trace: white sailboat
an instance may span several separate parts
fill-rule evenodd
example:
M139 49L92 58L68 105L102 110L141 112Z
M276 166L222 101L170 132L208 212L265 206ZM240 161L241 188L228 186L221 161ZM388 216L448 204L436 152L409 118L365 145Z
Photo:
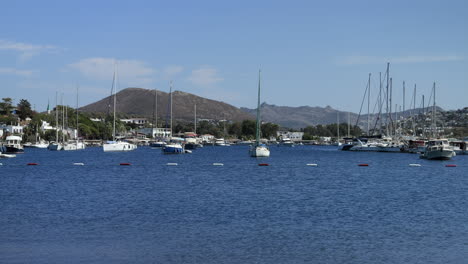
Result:
M85 149L85 145L84 142L80 141L79 140L79 125L78 106L78 89L77 87L77 92L76 111L76 137L75 141L69 141L64 144L63 149L64 150L78 150Z
M183 142L183 138L182 140L178 140L178 138L176 138L172 137L172 105L173 107L172 100L172 82L171 80L170 87L170 136L171 142L168 143L162 147L162 152L165 154L181 154L185 152L183 147L181 143L179 142Z
M116 141L116 131L115 127L116 109L116 88L115 90L116 84L116 72L114 69L114 72L112 88L114 98L113 103L113 139L112 141L107 141L107 142L103 144L103 151L106 152L113 152L130 151L134 150L138 147L137 146L128 142L122 141Z
M47 148L48 150L55 151L62 150L63 146L60 142L59 144L58 133L59 126L58 123L58 95L56 91L56 108L55 106L56 123L55 127L56 133L55 142L50 142Z
M256 138L255 142L251 147L249 151L251 157L268 157L270 156L270 152L269 148L265 145L260 143L260 127L261 123L260 114L260 98L261 76L261 72L259 69L258 95L257 113L256 120Z

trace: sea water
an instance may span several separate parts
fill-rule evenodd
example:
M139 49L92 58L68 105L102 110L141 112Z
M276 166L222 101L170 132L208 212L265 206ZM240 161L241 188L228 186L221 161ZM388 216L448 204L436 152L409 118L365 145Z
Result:
M140 147L134 151L122 153L104 153L100 147L76 151L53 151L30 149L14 158L1 160L0 173L0 263L465 263L468 258L468 156L458 156L449 161L431 161L419 159L418 155L399 153L360 153L339 151L334 147L307 146L285 147L270 146L271 157L258 159L249 157L247 146L207 147L195 150L192 154L164 155L159 148ZM413 168L408 164L422 164ZM455 163L458 167L444 167ZM257 166L263 162L270 166ZM369 164L363 168L357 164ZM27 163L38 163L34 167ZM126 167L119 163L130 163Z

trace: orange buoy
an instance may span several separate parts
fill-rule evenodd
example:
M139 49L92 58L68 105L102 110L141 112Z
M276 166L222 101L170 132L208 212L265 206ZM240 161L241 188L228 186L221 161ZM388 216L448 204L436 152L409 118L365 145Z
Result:
M446 167L458 167L454 164L448 164L446 165L444 166Z
M38 165L38 163L29 163L26 165Z
M358 164L358 166L369 166L369 164Z
M128 166L132 164L129 163L120 163L121 166Z
M262 163L258 164L258 166L269 166L269 164L267 163Z

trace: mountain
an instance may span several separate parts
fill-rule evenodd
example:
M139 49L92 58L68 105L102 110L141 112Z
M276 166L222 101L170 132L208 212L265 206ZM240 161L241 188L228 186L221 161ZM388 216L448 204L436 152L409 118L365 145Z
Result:
M319 107L303 106L297 107L279 106L263 103L261 106L261 117L262 121L275 123L287 128L295 128L293 129L303 128L307 126L314 126L320 124L324 125L338 122L337 121L337 111L339 112L340 122L347 122L348 118L348 112L338 111L329 106L325 107ZM252 115L256 113L256 109L242 108L240 109ZM350 118L352 125L357 119L357 114L350 113Z
M194 121L194 105L196 104L198 119L205 119L241 121L247 119L254 119L254 116L241 110L238 108L223 102L208 99L184 92L178 91L174 91L172 95L173 101L173 118L176 120ZM155 90L139 88L126 88L117 93L117 97L116 110L117 114L129 117L145 117L152 121L154 109ZM112 113L113 100L110 96L103 99L80 108L81 111L91 113L103 115L108 113ZM157 111L159 120L164 119L169 116L169 94L158 90L157 93Z
M359 120L358 125L362 128L367 128L367 115L363 115L359 116L359 114L336 110L329 106L325 107L317 107L303 106L297 107L279 106L263 103L261 106L261 117L262 121L275 123L287 128L292 128L297 129L309 126L332 124L337 122L337 111L339 114L339 123L348 123L348 114L351 124L353 125ZM240 109L250 114L255 115L256 109L242 108ZM405 112L397 113L397 116L403 116L408 117L412 110L406 110ZM377 115L370 115L371 125L371 129L374 125ZM380 114L380 120L385 120L386 116L385 114ZM416 113L422 112L422 109L417 109L412 111ZM438 107L438 111L442 111L444 110ZM393 112L392 117L395 115Z

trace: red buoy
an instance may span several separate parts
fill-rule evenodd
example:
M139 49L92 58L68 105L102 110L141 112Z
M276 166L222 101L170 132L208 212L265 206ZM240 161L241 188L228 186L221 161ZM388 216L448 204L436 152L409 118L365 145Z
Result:
M258 166L269 166L269 164L265 163L262 163L258 164Z
M369 166L369 164L358 164L358 166Z
M448 164L446 165L444 166L446 167L458 167L454 164Z
M128 163L120 163L121 166L129 166L132 164Z
M26 165L38 165L38 163L29 163Z

